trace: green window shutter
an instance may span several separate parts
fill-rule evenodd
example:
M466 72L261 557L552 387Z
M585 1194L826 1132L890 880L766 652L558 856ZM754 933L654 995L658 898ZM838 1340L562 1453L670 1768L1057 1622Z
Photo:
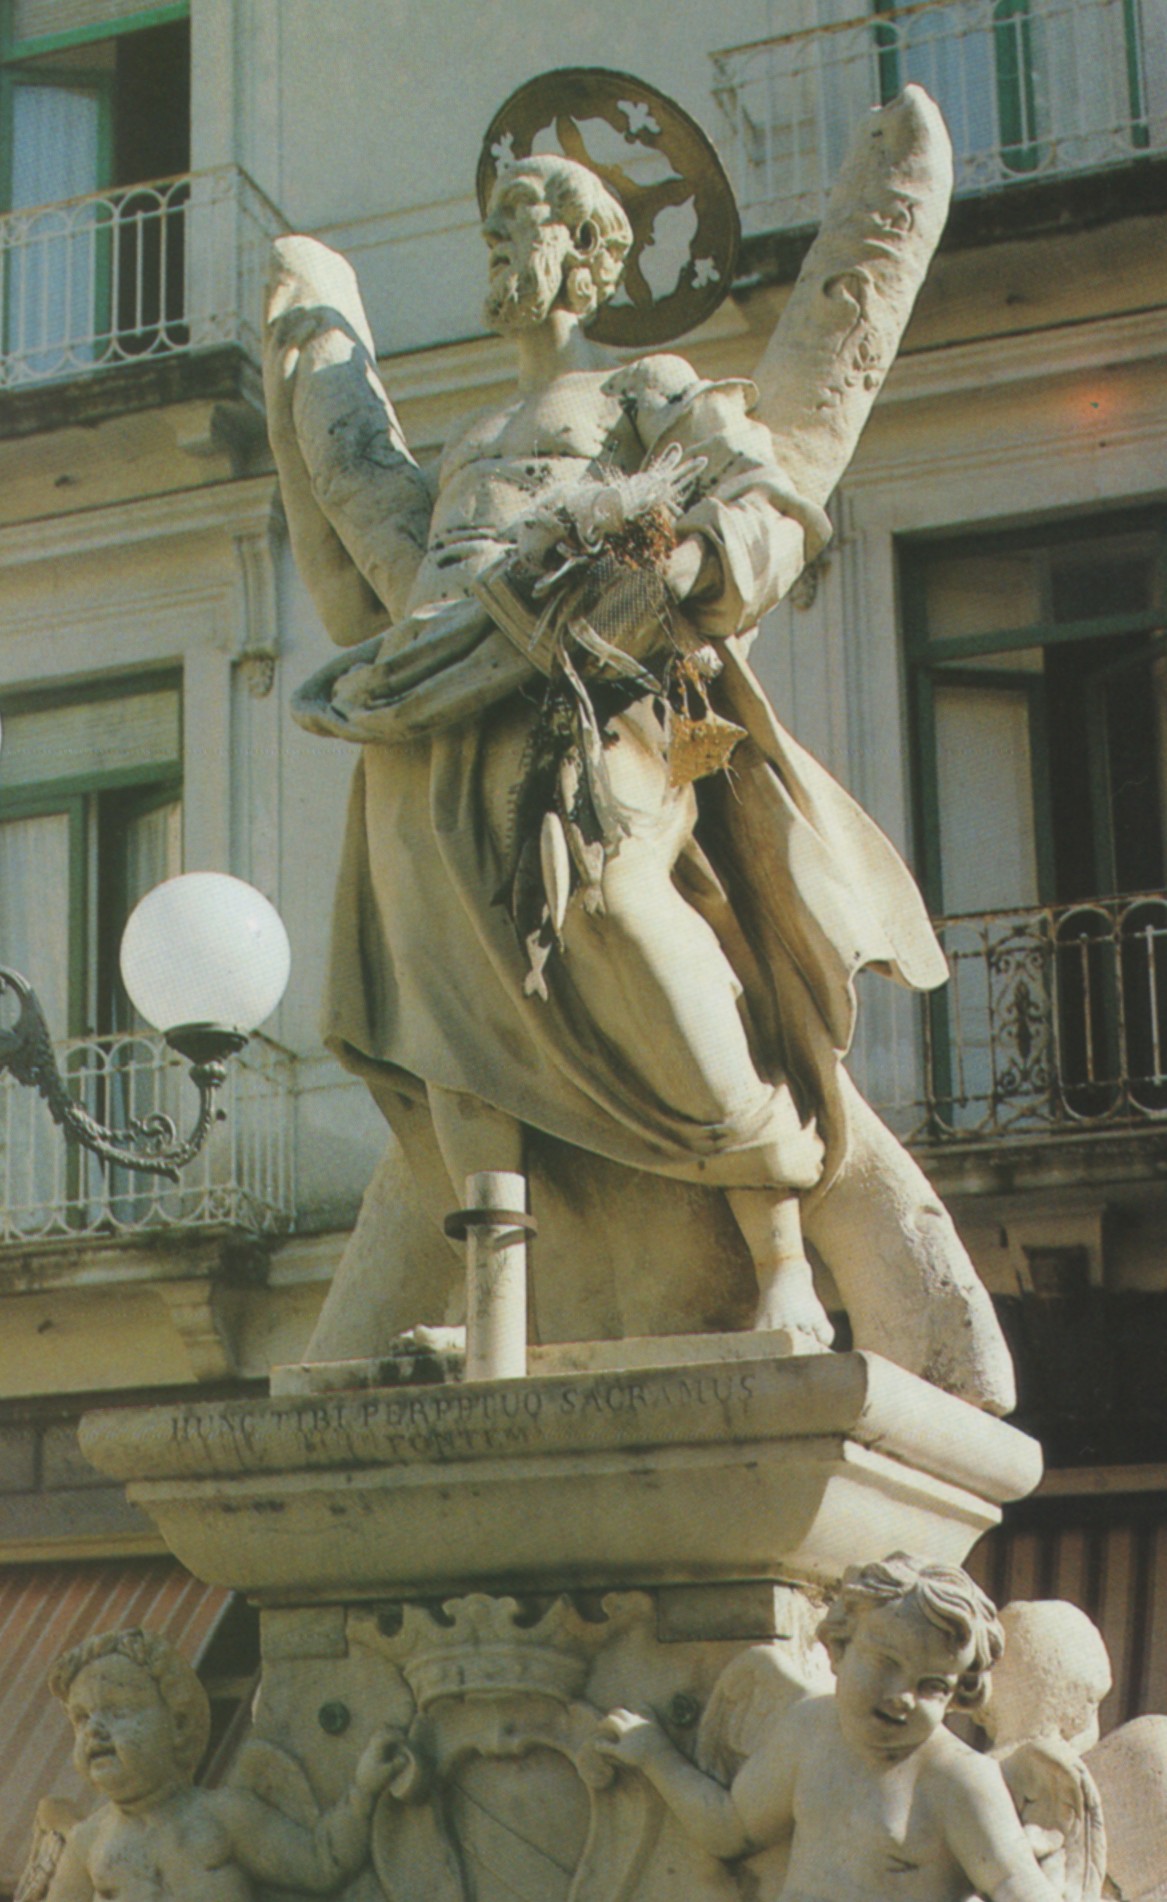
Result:
M1147 110L1144 86L1145 56L1142 15L1139 0L1122 0L1123 33L1126 62L1127 89L1130 113L1131 144L1134 150L1146 150L1150 144L1150 129L1147 123Z
M993 11L996 64L996 83L1002 164L1012 173L1031 173L1039 167L1040 153L1036 137L1037 125L1033 37L1029 0L999 0Z
M895 0L875 0L875 40L878 70L880 103L886 105L897 97L902 88L898 34L893 25L878 16L894 12Z
M21 708L19 703L4 715L2 777L0 781L0 813L5 789L64 783L84 785L146 783L181 771L180 689L173 688Z

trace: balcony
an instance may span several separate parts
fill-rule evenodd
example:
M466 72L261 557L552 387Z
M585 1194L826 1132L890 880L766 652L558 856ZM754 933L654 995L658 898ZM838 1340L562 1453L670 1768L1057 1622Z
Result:
M881 1050L870 1051L862 1083L879 1112L906 1142L931 1148L1167 1129L1167 898L1160 892L1061 907L945 918L936 927L950 964L950 984L922 1003L899 992L898 1026Z
M719 144L733 179L747 233L817 225L853 129L864 111L894 97L908 81L920 83L941 104L954 142L957 197L969 197L1038 181L1101 171L1167 149L1167 16L1159 0L927 0L886 9L877 4L870 13L714 53L714 95L723 118Z
M121 1236L147 1230L199 1230L231 1228L248 1235L276 1235L289 1229L293 1217L292 1142L293 1065L286 1052L257 1036L231 1064L219 1099L225 1112L200 1156L182 1172L178 1184L104 1165L63 1138L38 1095L7 1076L0 1078L0 1247ZM198 1105L184 1065L156 1034L137 1033L108 1038L70 1041L57 1047L58 1062L74 1093L91 1113L116 1128L161 1111L184 1130L193 1122Z
M232 345L254 362L259 361L262 287L269 241L286 229L285 221L243 170L225 167L9 213L0 218L0 390L11 392L166 359L186 358Z

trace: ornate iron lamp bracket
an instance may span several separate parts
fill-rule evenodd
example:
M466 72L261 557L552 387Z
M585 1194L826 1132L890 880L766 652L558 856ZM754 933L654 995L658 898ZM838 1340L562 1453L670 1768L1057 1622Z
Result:
M191 1059L190 1076L199 1094L199 1112L189 1135L180 1141L174 1120L160 1111L132 1121L123 1129L107 1129L86 1111L69 1091L61 1074L44 1014L32 986L19 974L0 965L0 997L8 993L19 999L19 1012L14 1026L0 1030L0 1074L11 1073L20 1084L35 1088L43 1098L55 1123L72 1139L107 1162L177 1182L180 1170L200 1153L215 1122L223 1120L225 1113L212 1102L226 1075L225 1057L245 1044L244 1036L199 1026L184 1038L180 1031L166 1040Z

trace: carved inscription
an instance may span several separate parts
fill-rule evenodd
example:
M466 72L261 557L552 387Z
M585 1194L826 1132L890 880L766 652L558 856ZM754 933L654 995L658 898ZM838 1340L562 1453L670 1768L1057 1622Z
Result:
M572 1382L509 1382L481 1388L441 1387L303 1399L280 1407L227 1405L185 1408L172 1419L172 1444L204 1454L216 1469L226 1462L244 1468L338 1462L358 1464L413 1459L456 1460L512 1451L543 1450L572 1434L574 1443L586 1445L590 1423L645 1421L645 1436L654 1437L649 1421L670 1418L675 1426L681 1411L714 1412L722 1416L752 1399L758 1375L753 1369L725 1369L656 1375L610 1373Z

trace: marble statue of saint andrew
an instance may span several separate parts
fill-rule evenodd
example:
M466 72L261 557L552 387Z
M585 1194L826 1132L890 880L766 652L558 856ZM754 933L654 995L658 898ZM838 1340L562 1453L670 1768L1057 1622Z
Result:
M678 355L615 358L594 340L614 312L625 336L671 334L641 270L648 193L630 173L592 164L580 126L599 117L667 159L684 131L690 157L670 165L676 205L701 134L670 101L619 75L554 73L532 84L571 155L515 156L515 138L496 140L484 186L488 325L516 347L517 392L456 425L435 471L416 465L379 380L370 330L348 265L309 238L278 242L268 308L265 373L270 427L294 554L329 634L352 651L314 677L297 701L305 725L362 744L338 886L326 1028L331 1046L366 1079L397 1135L424 1205L436 1219L459 1202L470 1170L525 1169L540 1227L534 1282L534 1327L546 1340L751 1325L773 1331L775 1352L823 1352L832 1332L813 1285L803 1236L833 1274L857 1341L996 1412L1012 1406L1012 1371L987 1297L930 1185L856 1092L844 1069L860 965L923 989L944 981L945 965L912 879L886 838L780 725L746 662L750 635L830 534L823 511L890 362L944 220L951 183L950 148L937 110L917 88L865 123L755 384L705 381ZM382 1249L380 1307L394 1328L441 1319L459 1264L414 1273L401 1241ZM328 1313L360 1306L360 1338L332 1326L331 1352L372 1352L370 1312L341 1270ZM686 294L719 278L704 212L681 282Z

